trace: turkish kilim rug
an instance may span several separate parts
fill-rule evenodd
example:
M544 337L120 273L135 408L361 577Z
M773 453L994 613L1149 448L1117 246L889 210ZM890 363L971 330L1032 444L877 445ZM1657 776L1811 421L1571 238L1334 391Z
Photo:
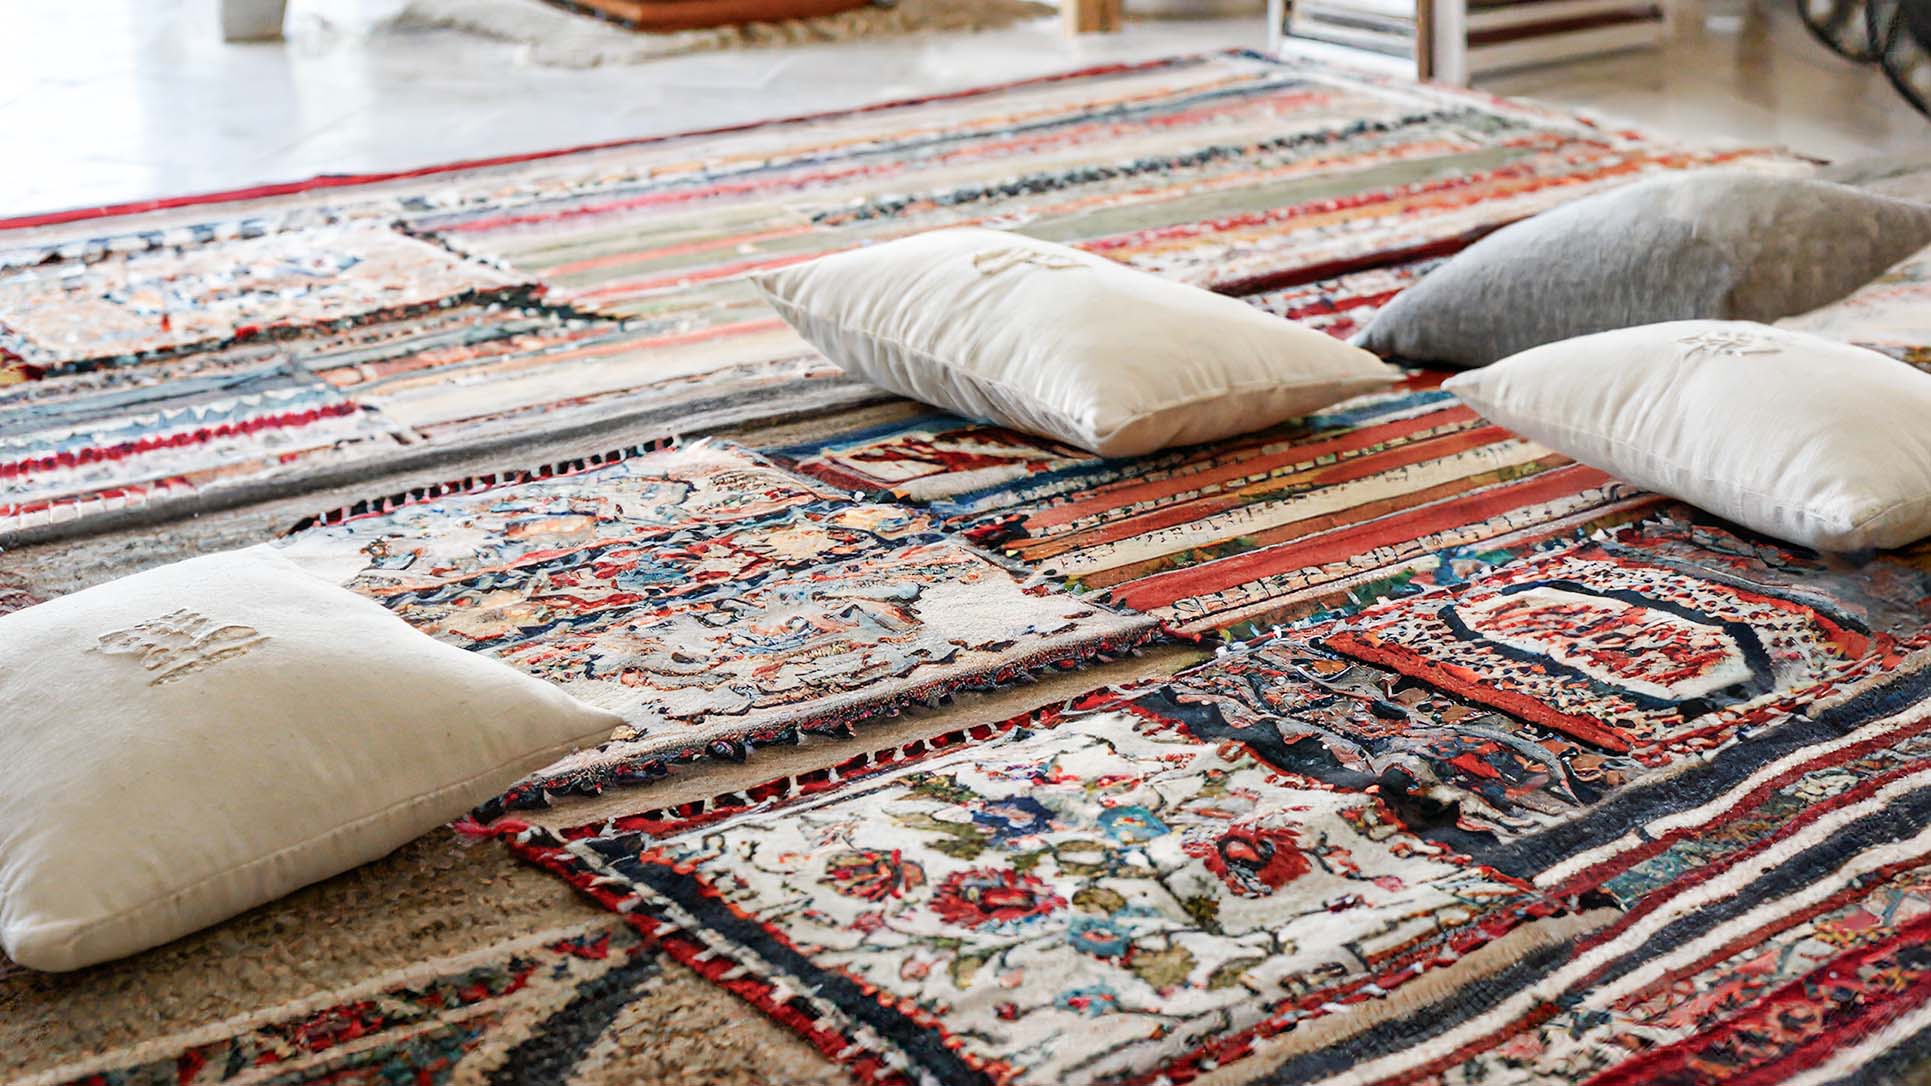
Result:
M620 913L672 955L788 1025L867 1083L1693 1083L1885 1081L1931 1047L1931 573L1887 559L1855 572L1667 514L1575 543L1545 544L1473 578L1260 639L1167 681L862 758L821 773L564 832L521 829L518 850Z
M942 225L986 224L1068 242L1342 336L1471 240L1520 217L1659 169L1806 169L1775 152L1682 150L1530 106L1238 53L1102 68L865 110L543 155L0 222L0 546L55 540L97 557L126 529L254 541L316 507L386 493L300 522L278 545L436 637L535 674L625 718L613 741L523 782L502 801L520 809L716 756L644 791L461 828L512 837L518 853L612 910L602 919L527 867L529 885L433 841L148 956L56 982L0 965L0 1056L41 1083L656 1082L697 1053L712 1081L908 1084L1712 1084L1893 1082L1931 1056L1931 551L1832 561L1736 532L1486 424L1419 372L1396 388L1257 435L1118 461L910 406L843 376L761 306L747 274ZM1839 334L1916 360L1909 267L1827 318ZM1052 670L1079 685L986 712L956 703L828 749L856 725ZM1224 636L1137 660L1100 665L1168 633ZM214 999L251 960L263 1000ZM374 945L381 964L305 979ZM0 581L0 611L47 592Z
M1456 586L1384 602L1349 617L1304 625L1254 643L1137 700L1140 706L1184 723L1201 739L1241 739L1277 767L1346 789L1370 789L1398 808L1412 830L1523 876L1565 858L1554 832L1637 782L1666 778L1679 801L1694 795L1686 768L1712 751L1746 745L1766 754L1763 729L1868 677L1897 666L1903 656L1931 644L1931 569L1885 561L1848 573L1798 553L1661 516L1593 539L1531 554Z
M864 503L725 443L699 442L567 465L538 476L489 481L333 514L287 541L284 554L385 605L425 634L510 663L626 720L612 744L571 757L511 794L511 804L541 803L545 792L595 792L605 781L647 780L706 752L742 759L747 745L794 741L801 732L844 734L857 722L970 689L1014 681L1037 669L1070 667L1129 651L1158 634L1156 620L1044 585L939 529L931 516L907 505Z
M989 224L1078 245L1148 271L1243 296L1341 332L1420 268L1497 226L1647 172L1724 165L1808 169L1771 152L1683 150L1530 106L1237 53L1104 68L911 102L735 129L363 178L334 177L207 197L0 221L0 545L108 530L397 473L443 479L453 464L546 437L613 436L599 447L836 411L885 397L843 379L760 303L747 274L942 225ZM1353 302L1295 288L1368 270Z
M1128 460L1105 460L1033 437L946 416L929 416L774 452L799 470L842 486L883 492L918 502L966 533L1049 576L1190 631L1250 633L1268 624L1459 578L1529 543L1626 520L1658 506L1658 499L1488 423L1438 387L1442 374L1426 374L1389 394L1358 398L1280 430Z

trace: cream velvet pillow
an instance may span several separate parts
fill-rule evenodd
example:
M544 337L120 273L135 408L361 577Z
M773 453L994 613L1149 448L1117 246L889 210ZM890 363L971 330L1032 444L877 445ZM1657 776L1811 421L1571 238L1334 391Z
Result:
M0 617L0 946L20 964L42 970L74 969L157 945L389 852L581 744L602 741L620 720L500 663L435 641L372 602L303 572L272 549L257 548L203 557L143 573Z
M847 371L892 391L961 414L1054 438L1103 455L1124 456L1251 431L1390 384L1401 376L1369 353L1218 294L1144 273L1072 248L993 230L949 228L835 255L754 278L778 312L818 349Z
M1457 375L1443 385L1489 419L1577 460L1770 535L1822 550L1843 551L1902 546L1931 534L1931 376L1871 350L1752 322L1680 321L1594 334L1529 349L1488 367Z

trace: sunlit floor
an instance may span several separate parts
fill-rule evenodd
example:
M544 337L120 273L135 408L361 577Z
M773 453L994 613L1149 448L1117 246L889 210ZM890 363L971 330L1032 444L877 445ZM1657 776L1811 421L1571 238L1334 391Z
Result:
M1259 18L1136 22L1121 34L1066 40L1051 20L993 32L697 55L623 67L571 71L519 64L515 47L451 31L405 34L384 26L403 0L295 0L286 43L223 45L215 26L215 0L0 0L7 58L0 66L0 141L8 166L0 172L0 215L231 187L330 172L362 172L719 125L954 89L1090 64L1266 42ZM1707 31L1696 19L1666 51L1630 54L1490 78L1484 88L1575 106L1688 139L1779 143L1826 158L1931 147L1931 124L1908 109L1876 72L1841 61L1813 42L1781 4L1730 34Z
M1840 159L1875 153L1931 152L1931 120L1912 110L1876 68L1849 62L1830 52L1805 30L1788 0L1760 0L1734 31L1706 29L1696 0L1685 0L1688 8L1669 47L1512 72L1481 81L1484 90L1556 102L1592 114L1626 119L1662 133L1699 141L1727 139L1778 144L1823 158Z

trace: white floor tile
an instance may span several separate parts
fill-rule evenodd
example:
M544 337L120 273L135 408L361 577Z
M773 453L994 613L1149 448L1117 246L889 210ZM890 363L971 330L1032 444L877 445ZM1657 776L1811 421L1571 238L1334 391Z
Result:
M1264 43L1260 19L1136 22L1123 33L1067 40L1053 19L993 32L696 55L625 67L565 71L517 64L515 47L453 32L401 35L383 26L404 0L294 0L288 41L230 46L219 41L213 0L0 0L0 24L15 47L0 68L0 144L11 166L0 174L0 215L285 180L322 172L361 172L729 124L951 90L1091 64ZM1841 62L1808 37L1780 3L1730 35L1696 26L1661 53L1636 53L1490 78L1483 86L1608 115L1688 140L1781 143L1824 157L1931 147L1931 124L1910 110L1875 71Z

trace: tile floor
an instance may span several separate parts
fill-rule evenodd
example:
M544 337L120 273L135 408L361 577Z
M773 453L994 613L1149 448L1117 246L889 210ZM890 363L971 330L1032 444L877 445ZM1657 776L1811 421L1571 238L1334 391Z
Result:
M404 35L383 25L403 0L294 0L288 42L224 46L216 29L215 0L0 0L0 144L9 167L0 171L0 215L214 189L323 173L377 170L722 124L944 90L1101 62L1264 42L1261 19L1137 22L1121 34L1067 41L1051 20L996 32L699 55L628 67L567 71L518 64L515 47L448 31ZM1779 142L1826 158L1916 148L1931 151L1931 123L1909 110L1877 73L1840 61L1810 39L1782 4L1749 16L1736 33L1712 33L1695 20L1669 49L1493 77L1485 88L1560 102L1693 139Z
M1802 25L1790 0L1753 0L1737 29L1726 32L1705 27L1698 0L1677 0L1684 5L1675 39L1665 48L1507 73L1478 83L1494 93L1542 99L1601 116L1620 117L1661 132L1699 141L1733 140L1779 144L1829 160L1881 153L1931 153L1931 120L1912 110L1877 69L1843 60L1814 39Z

